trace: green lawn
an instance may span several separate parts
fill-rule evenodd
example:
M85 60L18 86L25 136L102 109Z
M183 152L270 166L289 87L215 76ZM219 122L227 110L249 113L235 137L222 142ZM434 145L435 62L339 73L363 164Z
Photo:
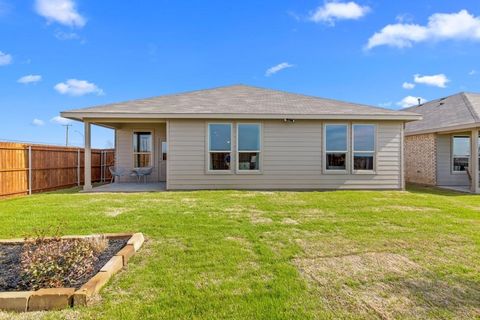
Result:
M61 225L64 234L86 234L108 232L142 231L149 239L124 271L116 275L101 293L100 301L91 307L58 312L17 315L0 313L0 318L51 319L237 319L438 318L464 319L480 317L480 197L424 188L412 188L407 191L269 192L227 191L171 192L134 194L80 194L73 190L0 201L0 239L30 235L35 229Z

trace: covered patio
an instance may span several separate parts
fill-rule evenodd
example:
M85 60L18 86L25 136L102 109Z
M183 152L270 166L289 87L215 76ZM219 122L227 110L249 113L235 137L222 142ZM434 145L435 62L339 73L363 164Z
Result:
M166 120L158 120L146 122L141 120L123 119L104 119L101 121L93 119L83 119L84 125L85 150L84 155L84 163L85 177L84 181L83 192L154 192L166 190L166 168L167 160L166 155L167 149L166 124ZM115 170L121 169L125 172L113 178L112 183L96 186L92 184L91 175L92 152L91 145L91 127L93 124L113 129L115 133ZM150 169L148 174L141 176L136 173L141 169Z

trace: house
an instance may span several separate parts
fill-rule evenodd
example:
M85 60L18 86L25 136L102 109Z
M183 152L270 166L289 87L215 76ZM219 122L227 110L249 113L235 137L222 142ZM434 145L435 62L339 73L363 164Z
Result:
M90 190L90 157L91 123L115 129L116 165L125 168L155 167L149 182L166 182L167 190L195 189L404 189L403 147L404 125L407 121L418 120L421 116L411 112L397 111L351 103L242 85L230 86L130 101L62 112L61 116L85 122L85 189ZM120 182L129 182L134 177L121 177Z
M479 193L478 179L479 175L478 160L472 161L472 159L478 159L478 139L480 123L480 94L470 93L460 93L436 100L417 106L408 108L407 111L422 114L422 120L406 123L405 136L406 180L413 183L451 188Z

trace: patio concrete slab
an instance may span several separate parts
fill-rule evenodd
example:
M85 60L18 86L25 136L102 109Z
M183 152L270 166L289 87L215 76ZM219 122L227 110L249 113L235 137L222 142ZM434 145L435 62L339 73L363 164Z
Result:
M166 183L110 183L112 184L107 184L95 187L88 191L88 193L125 193L146 192L157 192L166 190Z

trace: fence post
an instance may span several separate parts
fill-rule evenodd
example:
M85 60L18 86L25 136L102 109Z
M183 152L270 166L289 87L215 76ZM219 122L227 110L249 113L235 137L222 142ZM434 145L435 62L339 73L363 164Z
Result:
M101 181L103 184L104 180L104 152L102 149L101 154L101 165L100 163L101 171Z
M32 193L32 148L30 145L28 148L28 194L31 195Z
M80 149L77 149L77 185L80 186L81 182L80 175L81 171L80 173Z

